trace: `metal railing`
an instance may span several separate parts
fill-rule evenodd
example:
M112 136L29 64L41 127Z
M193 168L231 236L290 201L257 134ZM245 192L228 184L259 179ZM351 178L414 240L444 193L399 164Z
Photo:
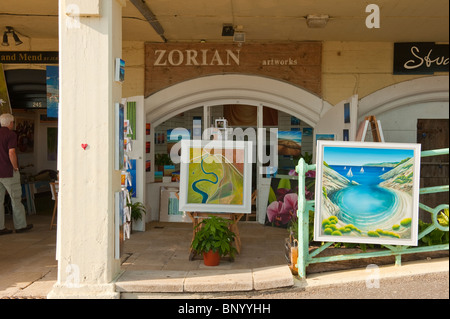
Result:
M401 266L401 256L405 254L445 250L449 250L449 243L429 246L420 246L380 245L387 249L374 252L365 252L354 254L346 254L322 257L315 257L334 243L329 241L313 251L309 252L309 211L314 211L315 200L306 200L305 193L305 174L309 171L316 170L316 164L310 165L301 158L295 171L298 173L298 187L299 191L297 216L298 218L298 256L297 265L299 277L303 278L306 277L306 267L310 264L367 258L389 256L395 256L395 265ZM450 207L448 204L441 204L434 208L431 208L419 202L419 207L431 214L432 223L425 229L418 234L418 241L436 229L448 232L450 228L440 225L437 218L439 212ZM421 188L419 194L428 194L449 191L449 185ZM441 149L421 152L421 157L444 155L449 154L449 148Z

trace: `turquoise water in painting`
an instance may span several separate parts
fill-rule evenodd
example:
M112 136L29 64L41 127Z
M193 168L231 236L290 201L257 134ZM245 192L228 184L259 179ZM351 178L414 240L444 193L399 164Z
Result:
M377 185L384 180L379 177L393 168L371 167L363 167L362 171L360 166L331 166L333 169L346 178L359 184L347 187L329 195L332 202L340 207L340 212L337 217L345 223L350 224L362 229L369 227L388 219L395 211L398 204L398 199L394 192Z

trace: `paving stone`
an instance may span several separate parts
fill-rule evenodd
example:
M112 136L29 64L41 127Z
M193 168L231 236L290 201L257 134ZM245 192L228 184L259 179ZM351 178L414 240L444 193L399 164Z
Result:
M141 270L137 270L135 271L127 271L116 281L116 291L121 292L183 292L184 281L187 273L186 271L163 271Z
M245 269L239 270L202 270L190 271L187 276L185 281L184 288L185 292L217 292L240 291L249 291L253 289L253 281L251 269Z
M253 269L253 285L255 290L259 290L277 288L290 286L294 286L294 281L292 273L287 265L280 266L266 267Z

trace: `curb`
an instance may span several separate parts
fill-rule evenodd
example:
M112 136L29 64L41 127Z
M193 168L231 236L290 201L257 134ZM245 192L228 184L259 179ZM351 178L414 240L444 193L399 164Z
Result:
M368 266L364 268L355 269L312 274L305 279L300 279L296 278L294 286L297 288L307 289L330 286L340 285L348 283L363 282L369 283L373 280L377 280L416 276L435 273L449 272L449 258L430 259L417 261L405 262L401 266L389 265L378 266L374 264Z
M294 278L288 266L283 264L283 266L236 270L206 270L184 271L158 271L146 270L126 271L120 276L116 282L116 291L123 293L194 293L217 292L229 292L261 290L294 286Z

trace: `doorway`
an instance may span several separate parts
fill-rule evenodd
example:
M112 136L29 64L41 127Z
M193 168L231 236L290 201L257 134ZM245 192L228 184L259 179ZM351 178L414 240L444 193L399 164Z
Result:
M257 111L257 128L263 128L263 108L267 107L283 112L300 120L305 125L314 129L324 112L332 108L329 103L299 87L285 82L264 77L248 75L232 74L201 77L176 84L155 93L145 98L145 106L146 122L151 124L151 132L162 123L168 120L177 114L201 107L203 108L203 117L202 130L211 127L211 121L214 116L212 112L215 106L232 105L247 105L255 107ZM256 182L258 186L258 197L256 204L258 208L257 219L258 223L264 223L268 196L270 187L270 178L261 178L259 173ZM155 197L158 192L160 185L156 185L151 178L147 178L146 205L151 208L150 220L158 220L159 210L159 198ZM277 127L284 129L281 124Z
M449 119L417 119L417 143L420 143L422 151L446 148L449 148ZM425 157L421 159L420 187L427 187L445 185L449 185L449 155L444 155L440 156ZM449 204L448 192L440 193L436 193L421 195L420 202L432 208L442 204ZM420 209L420 219L427 223L431 223L431 215Z

